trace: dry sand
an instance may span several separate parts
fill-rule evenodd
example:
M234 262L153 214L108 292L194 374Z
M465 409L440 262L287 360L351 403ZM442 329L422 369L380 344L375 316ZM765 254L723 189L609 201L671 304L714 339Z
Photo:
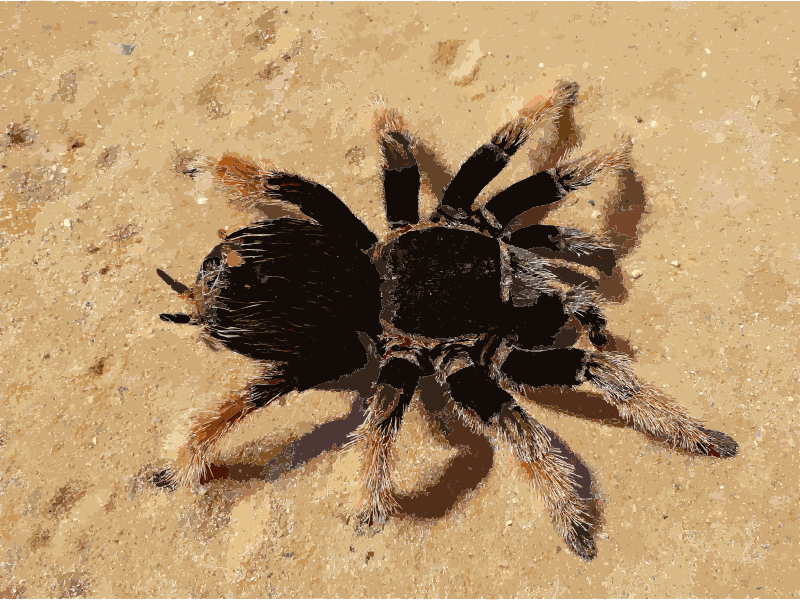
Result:
M0 380L0 597L401 596L791 597L798 593L798 354L798 179L800 175L800 54L797 49L800 8L795 3L375 4L341 3L53 4L8 2L0 5L0 158ZM229 352L215 354L196 340L196 329L160 322L158 312L182 310L182 301L155 275L158 267L189 283L222 227L230 232L254 219L211 190L208 180L178 174L187 159L231 152L300 173L329 187L378 235L385 235L377 145L369 129L375 95L405 112L425 175L423 203L428 209L464 158L526 103L565 77L581 83L580 104L561 126L587 149L632 137L635 170L571 195L546 221L608 232L625 252L617 274L601 283L616 348L637 355L636 372L741 444L739 457L726 461L682 455L613 423L614 413L587 392L532 392L520 402L563 439L591 473L600 521L597 559L588 564L568 553L508 449L428 417L446 401L432 381L408 413L399 443L403 511L375 536L356 537L345 516L359 498L356 455L333 449L358 422L358 393L367 394L376 366L327 390L293 394L260 414L224 448L216 478L197 490L156 491L148 479L162 465L184 415L240 387L254 371L250 362ZM540 131L486 193L502 188L553 156Z

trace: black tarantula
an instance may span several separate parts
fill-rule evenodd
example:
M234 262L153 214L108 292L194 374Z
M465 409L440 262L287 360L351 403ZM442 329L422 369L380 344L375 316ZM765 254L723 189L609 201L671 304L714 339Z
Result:
M507 124L467 159L446 189L435 215L421 223L418 207L420 173L409 135L398 112L378 106L374 125L382 151L385 206L391 232L383 243L327 188L293 174L268 170L228 156L213 167L218 183L246 205L270 200L290 203L313 220L281 219L260 221L229 235L206 257L192 288L178 283L159 269L159 275L191 304L191 314L161 314L162 320L199 326L206 344L225 347L260 362L263 375L210 410L195 415L173 467L155 476L160 485L196 484L209 466L222 437L245 418L290 391L309 389L363 368L368 358L358 332L369 334L382 361L364 421L353 436L363 460L364 499L356 511L357 528L379 529L397 506L394 497L393 443L421 376L435 375L446 387L460 417L473 430L507 441L551 515L554 527L574 553L590 561L596 553L587 501L579 496L574 467L555 447L547 430L526 413L508 390L519 392L522 386L576 386L588 381L634 428L685 452L721 457L734 457L738 444L726 434L706 429L681 407L636 377L625 354L601 351L606 344L605 321L595 293L585 285L568 285L556 276L556 261L571 261L611 274L616 254L606 240L572 228L535 224L509 233L509 223L526 210L558 201L573 190L591 183L603 170L629 169L630 143L610 151L594 151L581 158L561 160L555 168L535 174L508 187L477 208L472 205L483 188L499 174L539 122L556 119L575 104L578 84L561 82L548 98ZM595 351L556 346L556 338L569 321L585 329Z

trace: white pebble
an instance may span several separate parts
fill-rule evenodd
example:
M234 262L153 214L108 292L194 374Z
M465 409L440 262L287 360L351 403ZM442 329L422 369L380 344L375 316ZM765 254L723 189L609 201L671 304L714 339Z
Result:
M191 49L188 54L190 58L191 57L194 56L194 53Z
M197 203L202 205L207 203L207 198L203 197L198 197L197 199Z
M680 265L680 263L677 259L676 261L672 261L670 264L676 267L679 267Z
M509 521L506 521L505 525L507 526L511 526L512 524L512 520L507 520Z
M63 221L63 225L66 227L70 227L71 225L71 221L70 219L66 219Z
M631 277L635 279L636 279L640 278L643 274L643 272L642 271L637 269L631 272Z
M707 74L704 70L701 75L701 77L706 77L707 75Z
M705 52L708 54L712 53L710 52L712 51L708 48L705 48Z
M539 63L539 67L544 67L544 63Z
M61 169L61 173L64 174L68 173L69 169L66 167L65 167Z
M600 211L599 211L596 210L592 212L591 217L591 218L595 219L597 218L601 215Z
M657 127L658 126L658 122L654 120L650 122L650 126L653 128Z

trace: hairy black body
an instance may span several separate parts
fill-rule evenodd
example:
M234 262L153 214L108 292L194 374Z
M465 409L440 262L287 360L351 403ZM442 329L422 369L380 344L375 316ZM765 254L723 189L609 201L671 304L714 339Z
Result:
M394 327L410 333L442 339L480 333L489 329L505 307L501 296L500 247L496 240L468 230L434 228L406 233L385 249L390 277L390 296L384 305L394 313L389 320Z
M449 185L434 216L421 220L418 208L420 174L410 136L397 113L380 108L375 120L383 157L384 196L387 219L393 231L382 242L328 189L294 175L265 170L228 156L215 166L217 180L244 204L273 200L291 203L316 222L293 219L263 220L229 235L206 257L193 287L184 286L159 270L161 277L192 304L191 314L161 314L164 321L200 326L203 340L213 347L223 346L260 362L263 375L196 418L173 466L155 477L159 484L196 483L208 467L221 438L250 414L290 391L308 389L363 368L368 357L358 335L368 334L382 361L364 422L355 433L353 443L362 451L364 498L356 513L357 527L378 530L395 509L393 442L421 377L433 374L447 387L455 412L474 430L504 440L527 471L556 528L572 551L588 560L597 553L586 498L579 496L574 468L552 443L552 436L513 399L522 386L576 386L588 382L638 430L686 452L725 457L735 455L738 445L724 433L705 429L681 407L636 378L625 355L601 351L607 342L606 321L592 288L564 281L554 260L578 263L609 274L616 263L613 249L603 238L567 227L533 225L513 231L508 227L516 216L532 208L556 202L607 170L629 169L630 145L560 162L556 168L534 174L498 193L481 207L474 200L524 143L539 120L556 118L575 104L577 84L564 83L544 102L507 124L467 159ZM558 346L559 334L571 324L583 330L595 350Z

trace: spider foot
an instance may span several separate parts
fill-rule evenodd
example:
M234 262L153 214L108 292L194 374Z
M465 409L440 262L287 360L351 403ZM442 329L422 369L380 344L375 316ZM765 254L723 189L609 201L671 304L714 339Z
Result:
M603 330L599 329L591 329L589 333L589 340L599 351L606 347L609 341Z
M163 470L155 471L152 475L151 480L155 488L165 489L170 492L174 491L177 487L177 482L174 480L172 472L168 469L161 469Z
M588 266L596 268L606 276L611 276L617 261L616 254L612 243L605 237L568 227L557 227L557 234L548 236L551 241L556 243L559 252L568 253L573 255ZM517 235L524 241L526 234ZM535 235L536 231L532 229L532 234Z
M353 518L355 522L355 533L358 535L375 535L383 530L387 519L387 513L378 507L370 507L366 506L361 508L354 514Z
M562 532L562 536L565 542L571 551L578 556L588 562L595 558L597 552L596 543L592 534L588 526L583 523L573 523L571 529L565 532Z
M705 435L707 441L698 441L696 445L698 455L699 454L722 458L730 458L736 456L738 449L738 443L728 435L722 432L701 428L701 430Z

